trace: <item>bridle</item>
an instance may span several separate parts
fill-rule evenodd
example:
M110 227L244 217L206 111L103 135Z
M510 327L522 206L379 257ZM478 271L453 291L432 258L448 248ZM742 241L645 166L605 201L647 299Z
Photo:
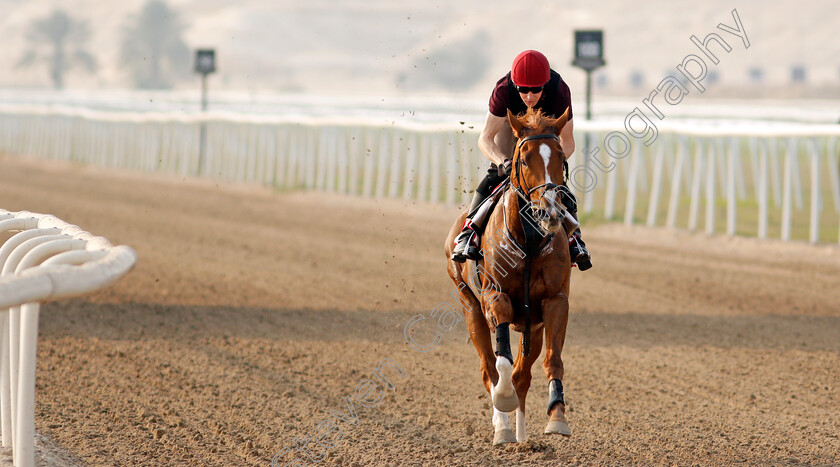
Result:
M521 138L517 144L514 156L514 167L517 184L514 188L518 195L522 196L526 202L530 202L530 195L535 191L541 189L545 189L541 197L545 195L545 191L558 189L558 185L554 183L544 183L529 189L522 176L522 171L520 166L524 163L521 157L521 148L525 142L540 139L552 139L559 142L559 137L554 134L538 134ZM514 176L512 173L511 177L513 180Z

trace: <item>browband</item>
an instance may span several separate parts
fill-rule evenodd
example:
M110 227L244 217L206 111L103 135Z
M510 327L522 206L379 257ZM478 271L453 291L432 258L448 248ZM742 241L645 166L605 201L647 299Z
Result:
M558 136L553 134L540 134L538 135L533 135L520 139L517 145L517 149L520 149L523 144L528 141L538 139L554 139L559 141Z

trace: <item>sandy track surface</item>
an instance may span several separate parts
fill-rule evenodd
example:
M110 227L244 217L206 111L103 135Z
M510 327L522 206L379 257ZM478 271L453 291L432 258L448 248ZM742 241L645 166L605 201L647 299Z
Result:
M0 207L45 212L136 249L141 260L133 273L111 288L87 297L44 306L38 353L36 429L87 465L269 465L274 454L308 437L311 455L330 465L392 465L717 464L838 464L840 457L840 251L835 247L725 238L609 225L585 230L596 268L573 274L569 332L564 353L571 439L544 436L547 386L538 363L528 401L528 443L492 448L491 409L478 373L478 358L462 322L428 353L417 352L404 343L403 327L415 314L429 315L439 303L454 303L441 246L457 208L296 192L287 193L61 164L50 164L0 156ZM388 367L382 372L395 385L376 404L360 405L353 392L384 359L392 359L406 374L402 377ZM287 453L282 462L306 458L300 451ZM322 435L323 447L312 440Z

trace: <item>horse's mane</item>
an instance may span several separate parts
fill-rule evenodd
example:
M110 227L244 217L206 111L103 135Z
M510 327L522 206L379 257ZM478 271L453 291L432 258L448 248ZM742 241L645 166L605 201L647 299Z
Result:
M548 127L556 126L558 119L551 118L544 114L541 109L528 108L527 112L518 116L519 120L528 128L538 133L545 132Z

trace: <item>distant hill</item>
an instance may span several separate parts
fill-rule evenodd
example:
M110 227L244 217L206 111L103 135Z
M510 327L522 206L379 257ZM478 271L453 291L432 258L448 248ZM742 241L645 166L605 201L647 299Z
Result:
M706 82L709 95L747 97L840 97L840 44L836 28L840 21L840 4L836 0L720 1L625 2L620 0L523 2L480 0L406 2L398 0L322 0L298 1L241 0L233 3L216 0L174 0L168 3L189 23L185 38L191 47L216 47L219 59L219 73L210 81L214 88L333 95L456 94L460 96L486 96L497 78L506 72L514 55L525 48L541 49L578 94L583 92L584 73L570 66L574 28L604 28L607 66L593 77L596 93L644 97L688 55L700 53L688 38L693 34L701 39L715 31L733 48L729 53L716 49L721 63L710 67ZM143 1L64 0L60 2L0 0L0 30L4 45L0 50L0 87L48 87L50 81L45 68L16 69L14 65L25 51L25 30L33 19L47 15L57 3L74 15L88 21L94 33L89 46L101 66L93 77L77 70L67 76L68 88L126 88L130 83L119 64L120 43L127 20L141 9ZM731 9L736 7L751 45L747 50L738 38L715 28L720 23L734 26ZM794 67L800 67L801 82L793 83ZM178 83L181 88L195 87L197 80Z

